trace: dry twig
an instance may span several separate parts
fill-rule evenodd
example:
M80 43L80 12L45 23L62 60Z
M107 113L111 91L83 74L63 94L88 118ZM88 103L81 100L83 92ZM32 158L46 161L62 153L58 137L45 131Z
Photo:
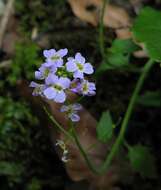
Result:
M0 48L2 48L3 39L6 29L9 19L12 13L13 8L14 0L8 0L4 13L4 15L2 17L0 24Z

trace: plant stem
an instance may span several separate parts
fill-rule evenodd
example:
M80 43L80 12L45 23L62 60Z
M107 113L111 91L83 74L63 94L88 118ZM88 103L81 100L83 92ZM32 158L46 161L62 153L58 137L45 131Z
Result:
M79 140L75 131L75 129L73 125L73 123L71 123L72 133L73 136L75 140L77 147L78 145L79 150L86 162L89 168L92 172L96 174L100 174L99 171L100 170L96 170L98 169L93 165L92 161L88 158L88 156L86 152L83 148Z
M106 159L102 165L102 166L99 167L99 169L95 166L93 164L89 158L86 152L83 148L79 140L75 131L74 127L72 125L73 130L72 133L76 143L79 149L87 164L90 169L96 174L100 175L106 172L107 168L110 166L111 162L118 151L120 146L123 141L125 132L128 125L129 120L133 111L140 91L142 87L146 77L154 63L154 61L153 60L149 60L145 65L142 73L140 76L135 88L135 89L130 100L125 116L122 123L120 132L116 140L116 141L112 147L111 152L107 155Z
M120 132L116 140L116 141L113 146L110 153L107 157L107 158L104 163L101 169L101 171L105 171L109 166L113 158L118 151L121 144L123 140L126 129L128 125L129 120L134 109L134 107L136 103L139 93L143 85L145 79L150 70L154 63L154 61L153 60L149 60L145 65L143 69L143 71L137 83L134 91L130 100L130 102L127 109L125 116L122 123Z
M73 137L70 133L71 132L66 131L54 118L48 111L46 107L44 106L43 108L46 113L52 122L52 124L53 122L55 126L66 135L69 139L74 140Z
M100 18L99 31L99 44L102 57L103 61L105 57L105 49L104 34L104 23L103 22L105 10L106 4L106 0L102 0L102 4L103 2L102 6Z
M156 63L152 60L149 60L145 65L141 74L139 78L133 93L128 106L126 113L121 126L121 129L115 143L114 144L110 152L107 156L103 164L100 166L99 167L95 166L89 158L86 152L82 146L75 131L75 127L74 127L72 122L70 122L70 126L72 130L72 135L62 128L59 124L50 114L47 110L48 109L44 108L45 112L47 113L49 117L56 126L66 135L72 140L74 140L86 162L88 166L94 174L100 175L106 172L107 168L110 166L111 162L118 151L121 144L122 144L124 137L128 124L130 118L133 111L139 94L144 82L146 77L154 63Z

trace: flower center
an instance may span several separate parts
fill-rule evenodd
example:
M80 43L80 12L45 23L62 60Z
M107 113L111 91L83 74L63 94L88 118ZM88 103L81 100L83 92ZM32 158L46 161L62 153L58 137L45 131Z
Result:
M40 93L42 89L42 87L41 86L37 86L34 90L35 93Z
M54 89L56 89L57 91L61 91L62 89L63 88L59 85L55 84L53 85Z
M61 56L56 55L50 58L54 61L55 61L61 58L59 57Z
M73 110L71 106L69 106L67 112L68 116L69 115L73 113Z
M87 83L84 83L82 88L83 92L87 92L88 91L88 87Z
M50 71L47 67L44 72L44 76L47 77L49 75Z
M66 71L65 67L62 67L58 68L58 69L56 73L59 77L60 76L67 77L68 75L67 71Z
M77 66L80 71L84 70L83 69L83 65L79 63L76 63Z

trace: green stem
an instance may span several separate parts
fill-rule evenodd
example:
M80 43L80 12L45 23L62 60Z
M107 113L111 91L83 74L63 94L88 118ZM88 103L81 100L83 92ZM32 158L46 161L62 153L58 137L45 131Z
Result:
M100 171L96 169L98 168L96 168L88 157L87 153L86 152L83 148L79 140L76 132L75 131L75 127L74 129L73 123L71 123L72 133L73 136L75 140L76 144L77 145L79 149L87 164L91 171L96 174L101 174L98 172Z
M65 130L59 124L49 113L45 107L44 109L46 113L47 113L49 117L60 130L72 140L75 140L76 143L89 168L91 169L91 171L98 175L100 175L106 172L107 168L110 166L111 162L118 151L121 144L122 144L128 123L135 106L139 93L142 87L146 77L154 63L154 61L153 60L149 60L145 65L143 70L140 76L133 93L128 106L125 116L122 123L120 132L110 152L107 156L103 164L99 168L93 164L91 160L89 158L86 152L83 148L79 140L72 122L70 123L72 131L72 136Z
M142 87L146 77L154 63L154 61L153 60L149 60L145 65L142 73L137 83L134 91L130 100L130 102L127 109L124 119L122 123L120 132L116 140L116 141L113 146L110 153L107 157L107 158L104 163L101 169L101 171L105 171L109 166L113 158L118 151L121 144L123 140L126 129L128 125L129 120L134 109L134 107L136 103L139 93Z
M70 132L66 131L54 118L48 111L46 107L44 106L43 108L46 113L52 122L52 124L53 122L55 126L61 131L70 139L73 141L74 140L72 134L71 136Z
M153 60L149 60L144 67L142 74L141 74L137 83L134 91L131 98L123 121L121 127L121 129L116 141L113 146L110 153L107 155L106 159L101 167L100 166L98 170L89 159L87 154L80 143L74 128L73 129L72 133L76 143L79 149L87 164L90 169L96 174L103 174L107 169L111 163L115 155L118 151L120 146L123 141L125 132L128 125L129 120L133 111L140 91L142 87L146 77L154 63L154 61Z
M99 31L99 41L100 49L103 60L104 60L105 56L105 49L104 34L104 23L103 22L105 10L106 4L106 0L102 0L103 2L101 12L100 18Z

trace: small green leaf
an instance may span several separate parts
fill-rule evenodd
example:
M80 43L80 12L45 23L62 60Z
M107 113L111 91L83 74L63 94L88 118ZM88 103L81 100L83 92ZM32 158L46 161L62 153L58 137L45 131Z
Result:
M133 43L131 39L115 39L113 42L111 47L107 49L107 52L106 59L99 67L96 72L96 76L97 76L103 73L104 71L113 69L120 68L128 66L129 61L131 53L137 50L138 50L138 46L135 46L137 45Z
M155 178L156 176L156 170L155 161L153 156L150 152L149 148L145 146L139 145L139 144L132 147L129 147L128 158L129 156L130 162L132 167L135 171L140 173L142 177Z
M123 54L129 54L137 50L138 48L139 47L135 45L131 39L115 39L113 42L112 47L108 50L110 50L110 52L118 54L120 53Z
M123 39L125 40L119 39L115 39L113 43L111 48L108 49L107 59L108 59L110 65L112 65L114 67L120 67L128 65L130 56L130 54L138 49L138 46L137 46L133 43L131 39Z
M161 12L159 11L157 11L149 7L145 7L140 13L140 14L136 19L133 26L132 31L134 36L139 42L143 42L148 53L151 58L157 61L161 61Z
M116 67L120 67L127 66L129 61L129 55L124 55L120 53L116 54L118 55L114 54L109 54L108 56L108 60L112 68Z
M161 107L161 91L157 91L153 92L147 91L144 95L140 96L138 100L138 103L144 106L160 107Z
M105 112L103 113L99 122L97 126L97 130L96 128L97 134L98 140L99 140L104 143L112 137L113 131L113 124L111 116L108 110L107 112Z

